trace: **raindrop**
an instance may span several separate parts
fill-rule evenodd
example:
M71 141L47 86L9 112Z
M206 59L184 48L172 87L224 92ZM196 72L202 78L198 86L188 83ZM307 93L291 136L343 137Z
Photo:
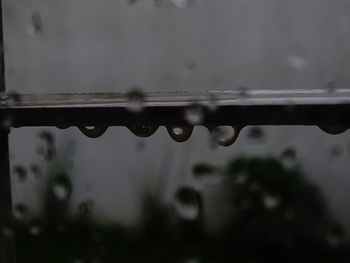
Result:
M198 164L193 167L193 173L197 180L202 184L209 185L213 185L217 184L222 181L223 177L218 173L218 168L208 164L204 164Z
M136 143L136 149L138 153L143 153L145 152L147 147L146 148L146 143L144 141L140 140Z
M294 166L295 166L296 162L296 150L294 148L290 147L287 148L287 149L283 151L281 155L281 159L283 163L286 168L290 168Z
M332 147L331 145L329 152L332 158L336 159L341 157L343 155L344 151L344 149L339 145L333 145Z
M33 164L30 166L30 170L32 174L33 174L35 179L39 179L41 176L41 170L39 166L35 164Z
M336 247L340 246L342 242L340 237L336 235L330 235L329 237L328 235L327 242L330 247Z
M41 234L42 230L41 224L38 222L33 222L29 227L29 233L33 236L37 236Z
M151 136L158 130L159 126L155 125L141 124L142 125L128 126L128 129L137 136L139 137L146 138Z
M89 214L91 211L93 206L93 202L89 200L90 201L85 201L80 203L78 206L78 210L80 214L85 215Z
M11 239L14 237L14 233L12 229L12 228L9 227L5 225L3 225L0 230L1 234L5 237Z
M209 128L209 130L211 134L210 144L211 148L215 149L217 145L225 146L226 147L231 145L235 142L239 135L240 131L240 129L230 126L221 126L213 128Z
M200 215L200 208L201 206L200 195L196 190L191 187L187 186L184 186L178 190L175 196L175 207L178 213L183 219L188 220L196 220Z
M265 194L263 197L263 203L266 209L268 210L272 210L278 207L280 203L280 200L276 197L272 195L268 194Z
M257 143L263 143L265 138L265 134L263 129L259 127L252 127L248 130L247 135L248 137L252 142Z
M284 215L287 220L291 220L290 221L295 219L296 215L295 211L293 209L289 209L285 211Z
M62 201L67 200L70 196L71 195L72 187L70 180L64 175L65 176L60 176L55 179L52 186L52 190L54 194L57 199Z
M300 70L304 70L306 68L307 64L307 63L306 59L302 56L297 54L292 53L288 55L287 59L289 64L293 69Z
M246 86L240 86L237 88L239 96L242 97L247 97L249 92L249 88Z
M185 115L185 119L192 125L197 125L201 123L203 119L203 107L200 105L197 104L193 105L189 108L186 110Z
M27 177L27 173L26 169L22 166L18 165L15 165L13 169L14 173L18 178L21 182L25 181Z
M20 221L24 220L27 216L28 214L27 207L23 204L16 204L13 209L13 214L16 219Z
M139 88L138 87L135 87L126 94L128 103L128 108L130 112L138 113L142 111L144 107L145 98L146 96L144 92Z
M188 140L192 134L193 130L193 126L187 126L173 127L167 126L167 128L168 132L172 139L176 141L177 142L184 142Z
M36 35L41 35L43 31L43 25L41 17L39 13L33 13L31 16L31 23L27 25L25 30L27 34L33 37L38 36Z
M209 96L208 100L209 102L208 107L209 111L214 112L217 110L218 106L218 99L216 95L213 94Z
M235 174L233 180L233 181L236 185L240 185L240 186L245 184L248 180L248 176L247 174L243 172L238 172L240 173Z
M327 81L326 88L328 93L333 93L336 89L336 85L334 81L329 81L328 83Z
M170 0L173 5L179 8L188 8L193 6L194 2L194 0Z

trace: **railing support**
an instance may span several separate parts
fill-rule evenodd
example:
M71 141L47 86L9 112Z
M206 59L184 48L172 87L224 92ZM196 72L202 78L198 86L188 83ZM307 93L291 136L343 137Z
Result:
M4 127L1 122L0 127L0 263L15 263L15 248L13 236L13 231L11 227L12 210L11 185L10 179L9 156L8 136L9 132L9 127ZM5 94L5 78L4 55L3 33L2 14L2 0L0 0L0 94Z

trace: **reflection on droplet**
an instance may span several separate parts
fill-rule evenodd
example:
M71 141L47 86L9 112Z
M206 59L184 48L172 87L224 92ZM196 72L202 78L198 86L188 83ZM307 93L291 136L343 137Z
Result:
M263 197L263 203L266 209L268 210L272 210L279 206L280 202L280 200L275 196L269 194L265 194Z
M197 105L192 105L191 107L186 110L185 115L185 119L192 125L197 125L201 123L203 119L203 108L199 105L195 104Z
M18 178L21 182L25 181L27 177L27 171L23 166L19 165L15 165L13 169L14 173Z
M134 87L133 89L126 93L127 96L128 106L129 111L136 113L140 112L143 110L145 98L146 97L144 92L139 88L138 87Z
M25 219L26 218L28 213L27 208L24 204L16 204L13 209L13 214L15 218L16 219L20 221Z
M200 196L198 192L194 189L193 188L188 186L184 186L178 190L175 196L175 202L174 204L176 209L178 213L183 219L190 220L195 220L199 217L200 213Z

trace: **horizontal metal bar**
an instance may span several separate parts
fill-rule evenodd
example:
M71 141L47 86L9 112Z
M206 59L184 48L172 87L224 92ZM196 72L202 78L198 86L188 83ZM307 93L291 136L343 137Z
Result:
M26 94L20 95L11 93L6 100L6 105L0 107L0 123L9 123L12 127L33 126L127 126L140 124L165 125L203 125L207 126L228 125L237 125L241 127L249 125L306 125L350 127L350 90L339 90L331 92L325 90L259 91L245 92L239 91L217 92L148 93L141 97L134 98L128 93L103 93L81 94L42 94L36 95ZM193 107L201 115L199 123L192 123L186 116L187 111L191 111ZM134 103L139 103L141 109L137 110L133 109Z

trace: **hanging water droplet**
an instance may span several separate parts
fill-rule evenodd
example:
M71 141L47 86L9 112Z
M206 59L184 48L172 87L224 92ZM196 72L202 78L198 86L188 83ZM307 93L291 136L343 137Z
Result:
M175 196L175 207L178 213L183 219L190 220L196 220L200 215L201 203L200 199L200 195L196 190L191 187L187 186L184 186L178 190Z
M167 126L167 128L168 132L172 139L173 139L177 142L184 142L188 140L192 134L193 130L193 126L189 126L173 127Z
M204 117L203 111L203 107L200 105L196 104L194 105L193 105L189 108L186 110L185 115L185 119L192 125L197 125L201 123Z
M209 129L211 134L210 142L210 146L212 149L216 149L217 145L226 146L224 147L229 146L233 144L236 140L238 137L240 130L235 128L231 126L217 126L219 127L211 128Z
M27 171L23 166L19 165L15 165L13 169L14 173L18 178L21 182L25 181L27 177Z
M26 218L28 214L27 207L23 204L16 204L13 209L13 214L15 218L16 219L20 221L24 220Z
M127 95L128 107L129 111L136 113L138 113L142 111L144 107L145 97L146 97L144 92L139 88L138 87L134 87L133 89L128 92L127 91L126 97Z
M268 210L272 210L278 207L280 203L280 200L275 196L269 194L265 194L263 197L263 203L266 209Z

